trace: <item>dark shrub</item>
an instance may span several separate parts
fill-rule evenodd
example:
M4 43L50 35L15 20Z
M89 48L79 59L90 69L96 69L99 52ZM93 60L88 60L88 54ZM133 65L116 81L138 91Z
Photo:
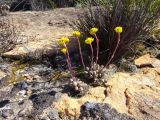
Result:
M116 34L114 30L115 26L122 26L123 28L123 32L121 36L121 39L120 44L117 50L114 58L112 62L119 59L121 57L127 52L128 52L130 48L129 47L131 43L136 41L136 39L142 36L147 35L155 28L160 18L160 0L101 0L101 4L100 2L96 2L97 6L91 6L87 8L89 9L83 9L83 13L79 15L78 20L79 21L74 22L74 28L79 30L84 33L85 36L89 36L89 29L93 27L95 27L99 28L99 32L97 34L100 39L100 42L101 60L105 62L106 63L107 61L111 56L114 50L117 43Z
M54 4L55 2L56 7L71 7L75 6L76 1L75 3L76 0L53 0Z
M52 9L56 7L71 7L75 6L75 3L77 3L73 0L17 0L13 2L12 2L11 6L10 11L18 11L23 10L21 11L32 10L37 10L35 11L43 10L47 10Z
M105 0L75 0L76 4L79 6L84 7L92 5L93 6L99 5L103 5L105 2Z
M13 2L12 3L10 9L10 11L13 11L11 12L16 11L20 11L21 9L21 11L36 10L36 11L41 10L48 10L53 8L54 6L53 0L17 0Z
M25 11L33 9L32 8L30 3L29 0L18 0L16 1L11 3L10 10L10 11L14 12L12 11L18 11L22 10Z
M37 11L42 10L46 10L53 9L55 6L53 0L29 0L30 4L32 8L32 10L36 10Z

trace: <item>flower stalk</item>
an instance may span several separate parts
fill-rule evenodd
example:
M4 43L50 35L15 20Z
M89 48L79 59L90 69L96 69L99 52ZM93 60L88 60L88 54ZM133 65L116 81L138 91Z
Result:
M96 59L96 64L97 64L99 57L99 40L96 34L96 32L94 35L96 39L97 48Z
M93 63L93 57L94 59L93 55L94 57L93 50L92 44L90 44L91 52L92 56L91 54L91 66Z
M72 68L70 56L68 50L66 43L70 42L69 41L69 39L65 37L63 37L59 40L59 44L65 47L60 51L63 52L65 54L67 62L68 67L72 77L74 77L75 76L73 71Z
M73 34L73 36L75 36L77 40L78 44L79 51L82 64L84 69L85 69L85 66L82 53L80 42L79 38L81 34L79 31L75 31L71 34Z
M96 33L98 30L99 29L94 27L90 29L89 33L95 37L96 39L96 46L97 44L96 53L96 65L98 61L99 56L98 58L99 54L99 40L96 34Z
M94 56L93 58L94 55L93 50L92 43L94 40L94 38L90 37L88 37L85 41L86 44L90 45L91 51L91 65L93 64L93 60Z
M65 43L64 42L64 46L66 49L66 54L69 67L70 73L71 71L71 76L74 77L75 76L73 70L72 71L72 66L70 56L68 50L68 49Z
M70 64L68 55L67 54L67 50L68 49L65 48L61 49L61 52L63 52L66 58L67 65L69 70L71 74L72 79L74 77L72 73L72 69Z
M82 53L81 47L78 36L77 39L78 44L79 48L79 51L81 59L82 64L84 69L85 69L85 66Z
M116 34L117 32L117 43L115 48L113 52L111 57L105 66L106 68L108 66L114 57L120 42L120 34L121 34L123 30L122 27L118 26L120 27L116 27L115 30Z

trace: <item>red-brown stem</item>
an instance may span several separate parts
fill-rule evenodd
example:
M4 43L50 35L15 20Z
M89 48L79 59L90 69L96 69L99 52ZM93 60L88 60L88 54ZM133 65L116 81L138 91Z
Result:
M97 64L99 56L99 39L96 34L95 32L94 36L96 39L97 48L96 59L96 64Z
M67 54L65 53L66 60L68 68L71 74L72 79L74 77L72 73L72 71L68 58Z
M73 71L72 68L71 62L69 54L68 49L65 43L64 42L64 46L66 49L67 54L66 52L66 54L70 68L70 73L71 71L72 76L75 76Z
M93 63L93 48L91 43L90 42L91 54L92 54L91 59L91 66Z
M113 59L115 54L120 42L120 33L116 34L118 35L117 38L117 44L111 57L107 63L105 67L107 67L110 63L112 59Z
M82 64L85 70L85 66L82 53L80 42L79 38L77 36L78 47L79 45L79 51L81 59Z

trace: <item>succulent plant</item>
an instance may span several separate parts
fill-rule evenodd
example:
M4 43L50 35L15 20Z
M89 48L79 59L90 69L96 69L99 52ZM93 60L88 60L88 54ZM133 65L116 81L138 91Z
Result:
M110 79L113 74L117 71L117 67L114 65L113 64L109 65L109 67L107 68L102 65L96 64L95 62L90 66L92 67L86 67L86 70L84 72L85 78L87 78L90 84L94 86L102 85Z
M71 78L70 81L70 86L74 89L77 94L77 96L83 96L87 93L89 88L87 84L81 81L79 81L81 80L75 77L73 78Z

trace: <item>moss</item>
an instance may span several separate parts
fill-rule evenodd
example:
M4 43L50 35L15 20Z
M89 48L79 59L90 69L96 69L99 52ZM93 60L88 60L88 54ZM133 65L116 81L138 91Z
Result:
M70 76L70 74L66 72L52 72L51 76L52 80L57 80L65 78L69 78Z
M19 61L15 61L17 62L13 62L12 65L10 73L10 76L8 80L7 84L14 84L18 82L19 81L25 80L23 79L25 78L21 75L17 75L17 72L24 69L25 67L29 65L30 64L24 63L26 64L21 64L21 62Z

